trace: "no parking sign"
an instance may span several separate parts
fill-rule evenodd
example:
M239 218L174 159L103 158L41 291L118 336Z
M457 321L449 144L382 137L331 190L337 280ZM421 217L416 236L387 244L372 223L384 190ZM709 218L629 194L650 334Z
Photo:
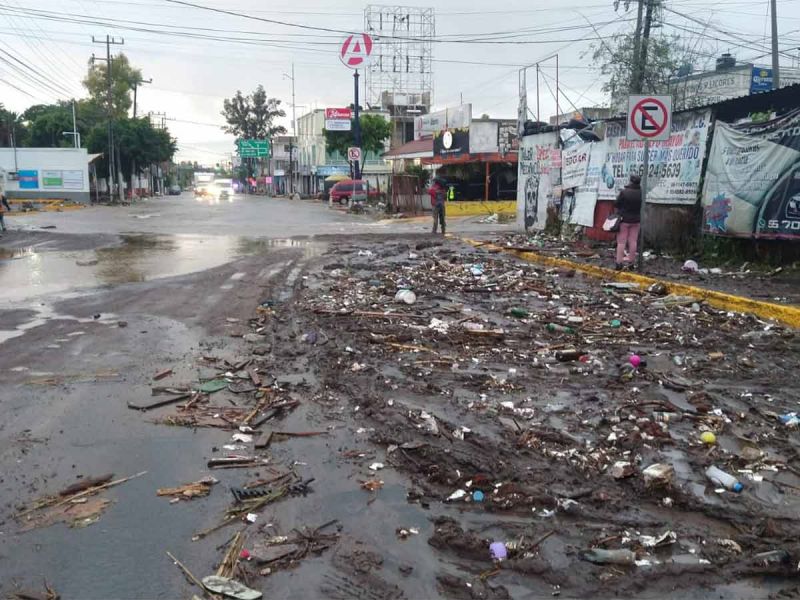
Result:
M672 101L672 96L653 96L631 95L629 99L629 106L627 120L627 139L631 141L640 141L644 140L659 141L668 140L671 131Z

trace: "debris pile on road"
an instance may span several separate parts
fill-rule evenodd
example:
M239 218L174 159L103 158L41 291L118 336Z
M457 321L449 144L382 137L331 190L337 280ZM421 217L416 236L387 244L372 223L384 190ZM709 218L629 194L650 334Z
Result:
M646 570L668 568L675 573L716 573L722 582L726 564L747 575L795 573L791 562L747 562L754 556L782 547L796 562L800 557L793 540L800 531L792 516L800 506L796 444L785 433L800 391L795 381L777 374L790 372L800 344L795 333L751 316L715 310L694 298L665 296L663 288L595 281L567 269L536 266L501 253L440 242L400 243L332 247L328 262L309 275L290 315L304 339L288 340L277 363L282 371L311 364L319 396L353 407L354 429L364 430L383 453L382 468L399 470L411 477L410 503L453 507L453 520L463 511L492 511L498 520L495 526L508 542L524 540L500 568L538 575L562 588L583 589L596 578L618 593L648 584L645 579L630 580L605 564L630 565ZM472 540L460 527L434 545L471 561L488 555L489 540ZM358 480L361 487L380 496L383 481L374 478ZM729 539L742 549L738 558L713 541ZM547 527L557 531L540 544L525 547ZM583 559L598 567L565 570L562 565ZM578 548L556 561L550 554L559 548ZM308 343L324 334L327 344ZM523 528L517 520L524 515L531 523ZM712 466L724 475L706 476Z
M332 597L401 598L403 591L382 565L396 564L394 577L436 581L440 596L506 598L522 586L535 595L656 595L737 584L746 596L763 577L796 578L800 561L798 510L800 506L800 469L797 364L800 339L794 331L747 315L717 310L692 297L669 295L665 286L594 280L565 267L550 268L523 262L494 248L473 247L449 240L332 242L327 254L290 276L270 299L259 302L252 319L225 318L233 339L197 360L197 377L177 384L182 368L165 366L146 375L153 399L127 405L158 425L199 429L214 440L209 455L195 457L196 465L220 478L220 489L204 501L218 516L199 525L192 539L215 544L220 562L197 577L168 551L169 557L205 597L261 598L275 574L331 549L321 594ZM41 500L18 516L64 507L122 481L107 475ZM199 475L180 476L182 485L155 490L173 503L208 496L218 479ZM383 541L370 551L356 535Z

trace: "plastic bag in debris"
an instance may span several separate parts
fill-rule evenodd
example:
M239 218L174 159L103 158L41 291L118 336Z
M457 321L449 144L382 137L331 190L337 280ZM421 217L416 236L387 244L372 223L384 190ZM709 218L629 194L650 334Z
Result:
M259 600L262 596L262 592L249 588L235 580L219 576L207 576L202 579L203 584L207 590L240 600Z

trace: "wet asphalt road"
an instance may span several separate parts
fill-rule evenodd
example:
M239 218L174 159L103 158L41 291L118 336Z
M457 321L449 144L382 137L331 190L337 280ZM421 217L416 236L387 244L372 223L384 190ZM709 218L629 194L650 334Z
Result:
M187 194L125 207L93 207L78 211L15 216L6 220L13 231L0 241L0 501L0 595L4 596L18 586L40 590L44 579L66 598L170 598L190 596L187 584L164 554L168 549L203 576L220 554L216 547L227 539L227 533L209 543L191 543L193 532L213 525L229 502L226 483L233 483L226 471L218 475L222 482L207 500L174 506L155 495L155 489L196 480L206 473L205 462L230 437L226 432L154 426L125 405L149 399L153 374L168 365L176 370L169 383L192 383L207 375L195 362L200 353L236 358L243 350L231 336L227 319L249 319L266 286L291 277L305 262L326 248L325 235L425 232L429 221L385 222L332 210L318 203L238 196L221 206L199 203ZM93 526L73 530L61 524L23 533L12 517L17 508L86 477L112 472L120 478L146 470L149 474L107 492L113 503ZM302 514L324 514L329 499L319 495L301 503L288 503L263 517L291 524ZM398 520L425 527L427 519L409 516L400 482L396 494L389 494L384 510L388 536ZM271 578L280 598L299 588L293 571ZM489 227L470 221L452 221L451 231L508 229L502 226ZM285 444L286 455L308 453L309 445ZM347 526L357 529L359 514L352 513ZM286 239L293 236L323 237L320 241ZM409 546L409 556L426 549Z

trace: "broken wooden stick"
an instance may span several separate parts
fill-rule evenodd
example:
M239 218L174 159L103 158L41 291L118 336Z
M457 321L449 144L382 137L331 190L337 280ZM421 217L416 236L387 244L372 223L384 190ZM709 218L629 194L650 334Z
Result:
M146 470L131 476L113 481L97 486L67 497L60 501L57 501L58 497L52 497L41 503L16 515L16 519L26 515L41 509L51 507L57 507L71 502L82 497L91 495L103 490L120 484L139 477L147 473Z

